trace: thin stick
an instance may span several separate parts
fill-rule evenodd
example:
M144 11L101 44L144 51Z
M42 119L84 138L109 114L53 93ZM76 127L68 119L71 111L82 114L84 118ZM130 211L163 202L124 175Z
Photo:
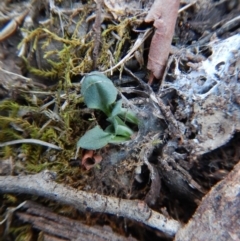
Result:
M169 107L165 105L161 98L157 97L154 93L154 92L150 94L150 97L153 102L157 103L165 119L168 123L170 132L173 138L174 137L178 137L178 138L183 136L182 130L181 129L179 125L180 125L180 122L177 121L171 111Z
M16 76L27 81L31 82L33 80L31 79L18 74L8 71L0 67L0 71L1 71L8 74Z
M134 52L139 48L152 32L152 29L147 29L144 33L142 37L142 35L138 37L138 38L135 42L135 43L132 48L126 56L114 66L109 69L106 70L101 73L106 73L110 72L115 69L122 65L133 57Z
M83 191L79 191L70 187L67 187L61 184L58 184L52 180L55 179L55 173L46 170L46 171L34 175L20 176L0 176L0 193L21 193L41 196L65 204L73 206L80 211L84 211L88 210L94 212L107 213L132 219L157 229L173 237L181 226L178 221L168 218L157 212L152 210L143 202L136 200L127 200L101 195L94 193L90 193Z
M184 11L188 8L195 4L197 1L193 1L195 2L190 3L178 10L178 14Z
M0 142L0 147L2 147L10 145L21 144L25 143L34 144L46 146L50 148L57 149L57 150L61 150L63 149L53 144L43 141L35 139L19 139L21 140L17 140L1 143Z

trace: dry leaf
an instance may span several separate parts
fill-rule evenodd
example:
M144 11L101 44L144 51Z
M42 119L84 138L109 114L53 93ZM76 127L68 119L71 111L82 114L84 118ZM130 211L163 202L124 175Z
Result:
M153 74L155 78L160 79L164 72L170 50L173 35L179 7L180 0L155 0L155 1L145 19L145 22L149 22L154 21L154 26L156 29L150 47L148 59L148 63L147 67Z

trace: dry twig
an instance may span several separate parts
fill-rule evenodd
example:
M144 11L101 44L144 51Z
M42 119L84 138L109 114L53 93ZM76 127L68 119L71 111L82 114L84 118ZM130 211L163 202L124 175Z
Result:
M6 176L0 177L0 192L5 193L23 193L46 197L47 198L65 204L70 205L81 211L89 210L93 212L107 213L132 219L157 229L173 237L181 225L178 221L168 218L159 213L152 210L143 202L136 200L127 200L101 195L94 193L90 193L83 191L78 191L74 189L57 183L52 180L56 177L53 172L45 171L38 174L25 176Z
M22 144L25 143L34 144L46 146L50 148L56 149L57 150L61 150L63 149L53 144L43 141L36 139L21 139L19 140L15 140L2 143L0 143L0 147L2 147L10 145Z

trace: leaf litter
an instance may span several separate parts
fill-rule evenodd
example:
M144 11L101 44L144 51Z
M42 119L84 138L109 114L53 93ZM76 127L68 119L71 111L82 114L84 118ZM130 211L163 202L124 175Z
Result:
M149 52L160 49L151 41L159 30L151 28L155 25L144 21L154 1L93 1L83 2L73 1L72 6L66 1L45 1L40 3L34 2L21 27L5 40L1 41L0 90L0 114L1 143L17 140L18 145L1 147L1 160L11 160L11 175L34 173L46 169L57 171L58 181L76 188L123 198L144 200L157 211L164 212L183 223L188 221L206 191L225 176L239 160L240 154L238 150L239 136L239 47L238 20L235 14L240 5L234 1L201 1L180 1L180 8L192 4L179 13L172 43L177 50L169 49L170 55L166 60L162 78L156 75L162 81L152 82L153 91L146 83L151 75L147 70ZM97 124L105 126L104 117L100 112L88 110L84 104L79 82L83 75L94 70L106 73L117 87L124 106L137 114L140 123L131 140L121 144L110 144L100 150L85 157L82 149L75 157L77 140L87 131ZM3 1L0 23L3 30L8 20L15 18L14 5L20 3ZM30 143L20 143L25 139L35 139L61 147L63 152ZM15 63L16 47L22 60L20 67ZM160 190L159 178L151 178L156 169L162 183ZM23 8L17 7L17 16L24 13ZM195 27L199 20L203 29ZM143 65L137 56L137 52L144 61ZM21 4L32 4L27 1L21 1ZM79 167L81 158L84 165ZM211 32L205 36L204 30ZM217 15L222 16L222 21L218 19ZM150 144L152 148L148 153Z

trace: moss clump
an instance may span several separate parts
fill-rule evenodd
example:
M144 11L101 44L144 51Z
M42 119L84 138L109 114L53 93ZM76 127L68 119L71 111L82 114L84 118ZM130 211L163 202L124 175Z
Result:
M0 143L4 143L8 141L27 139L35 139L54 144L62 148L62 151L53 150L40 145L25 143L10 146L8 145L0 148L0 158L4 159L12 157L14 162L14 172L35 173L39 172L45 169L50 169L62 174L69 173L68 168L72 168L67 164L70 159L74 158L76 150L76 144L80 136L83 135L87 127L88 122L82 120L82 115L79 106L84 101L79 96L78 90L69 89L64 95L61 90L62 86L58 84L52 92L34 91L34 93L29 92L28 95L20 95L21 98L14 100L6 99L0 103ZM32 102L33 96L36 101Z
M93 70L93 63L96 57L97 68L101 71L104 71L111 68L114 65L127 53L127 48L131 47L130 37L132 27L135 22L135 18L129 18L117 21L109 21L109 17L103 18L102 27L104 24L104 29L101 29L101 36L97 36L94 24L95 19L90 20L89 17L93 11L92 2L90 1L78 15L74 17L72 15L63 22L57 22L56 15L55 17L51 16L51 20L49 26L39 27L33 30L21 30L27 34L18 47L30 46L31 55L24 58L28 71L35 75L45 78L52 79L56 79L65 82L66 86L71 86L71 79L76 75L88 73ZM93 57L93 51L98 37L100 42L100 46L97 56ZM33 65L32 57L37 56L35 63ZM62 30L55 28L56 24L60 25ZM43 66L42 62L46 62L48 64ZM73 31L68 30L73 28Z

